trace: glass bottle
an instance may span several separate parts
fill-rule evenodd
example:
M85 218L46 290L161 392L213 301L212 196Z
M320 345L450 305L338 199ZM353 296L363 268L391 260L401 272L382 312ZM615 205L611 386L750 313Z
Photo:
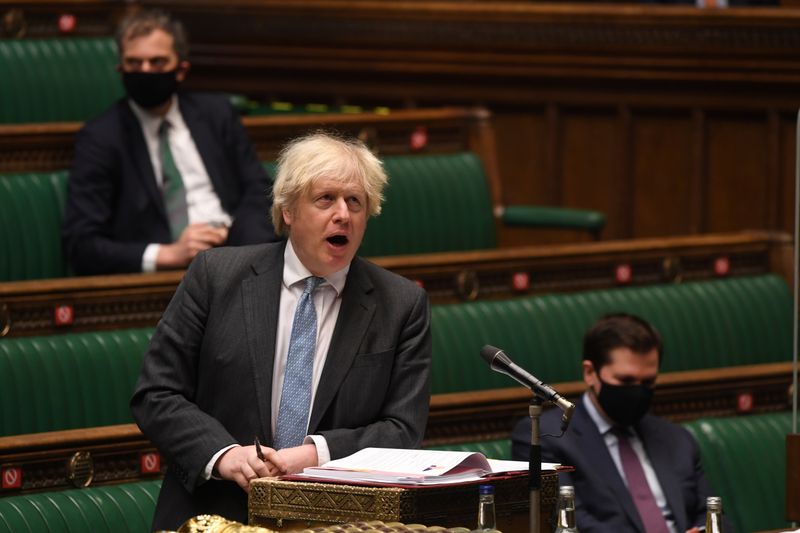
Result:
M706 533L722 533L722 504L721 497L713 496L707 498L706 530Z
M575 497L574 486L560 486L557 510L557 521L556 528L554 533L577 533L575 510Z
M495 492L494 486L490 485L479 485L479 492L478 517L478 522L477 531L495 530L496 526L495 509L495 502L494 498Z

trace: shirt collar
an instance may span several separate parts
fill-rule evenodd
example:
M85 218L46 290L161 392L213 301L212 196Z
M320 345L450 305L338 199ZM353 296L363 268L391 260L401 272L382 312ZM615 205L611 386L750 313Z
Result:
M291 239L288 239L285 249L284 256L283 283L288 288L301 281L313 275L301 262L293 248ZM341 295L345 285L347 275L349 271L350 266L349 264L344 268L325 277L322 285L328 284L333 287L337 293L337 297Z
M590 392L586 391L583 395L582 400L584 406L590 417L597 427L600 434L604 435L613 428L613 427L598 410L591 396Z
M161 122L166 119L173 126L183 126L183 120L179 108L177 94L173 94L171 104L167 113L164 118L150 113L129 98L128 101L129 105L145 131L153 136L157 136Z

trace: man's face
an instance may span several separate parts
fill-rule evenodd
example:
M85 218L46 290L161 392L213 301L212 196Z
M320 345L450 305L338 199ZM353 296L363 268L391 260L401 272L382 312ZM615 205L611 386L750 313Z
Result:
M180 62L173 45L173 37L168 33L160 29L156 29L146 35L134 37L123 41L123 46L120 69L124 72L137 72L154 73L169 72L181 67L178 71L176 77L179 82L183 81L189 63L185 61Z
M657 348L643 354L637 353L626 347L620 347L611 350L609 354L609 362L596 371L590 361L583 360L583 369L584 381L594 392L596 397L602 386L600 379L604 382L613 385L645 385L650 387L654 386L658 375L659 357Z
M366 228L367 218L367 198L364 188L356 182L344 183L330 179L321 179L315 183L302 195L293 209L282 209L284 222L289 226L289 237L301 262L316 276L325 276L342 269L350 263L358 250Z

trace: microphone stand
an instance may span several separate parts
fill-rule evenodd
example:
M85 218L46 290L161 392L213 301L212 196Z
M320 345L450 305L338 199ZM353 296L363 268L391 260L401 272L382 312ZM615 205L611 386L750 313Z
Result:
M529 533L541 533L541 490L542 484L541 473L540 417L543 410L543 400L534 394L529 406L529 415L531 419L531 441L529 463L529 496L530 504L529 527Z

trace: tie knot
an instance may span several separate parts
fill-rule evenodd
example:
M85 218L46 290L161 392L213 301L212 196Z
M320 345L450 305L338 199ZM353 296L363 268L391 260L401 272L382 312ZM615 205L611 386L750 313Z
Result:
M309 294L313 293L316 289L324 280L324 278L313 276L311 276L305 279L305 284L304 293Z
M159 135L162 136L166 135L170 127L170 123L165 118L160 124L158 130Z
M630 436L630 431L626 428L615 426L611 428L610 432L614 435L619 439L629 440Z

